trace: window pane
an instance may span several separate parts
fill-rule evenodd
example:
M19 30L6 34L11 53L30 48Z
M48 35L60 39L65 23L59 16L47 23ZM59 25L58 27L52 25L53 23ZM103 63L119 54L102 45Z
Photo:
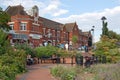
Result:
M14 25L12 24L9 25L11 28L12 31L14 29Z
M21 23L20 30L26 30L26 23Z

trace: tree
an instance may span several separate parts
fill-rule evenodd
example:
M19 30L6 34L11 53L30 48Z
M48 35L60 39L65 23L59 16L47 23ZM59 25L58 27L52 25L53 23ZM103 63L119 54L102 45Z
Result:
M108 28L107 27L108 23L104 21L107 19L103 16L101 19L102 21L102 27L103 25L102 30L102 35L108 35Z
M110 31L108 31L108 36L110 39L114 39L118 37L117 36L116 32Z
M0 29L0 80L15 80L15 77L17 74L25 71L26 59L26 55L24 51L22 50L16 50L12 47L7 39L7 35L4 31Z
M93 43L92 42L92 37L89 37L88 40L88 46L91 47Z
M7 39L7 34L5 33L1 30L0 31L0 54L4 54L9 48L10 46L8 45L10 45L8 40Z
M0 6L0 11L2 11L2 8Z
M0 6L0 29L6 30L7 31L11 29L7 23L8 23L9 20L10 22L10 17L6 12L2 11L2 8Z
M47 46L44 46L35 48L36 54L36 56L40 58L41 57L45 56L49 57L56 53L57 55L59 51L58 48L50 45Z
M74 44L77 43L78 39L78 37L74 35L73 34L72 41Z
M73 35L72 40L74 48L76 47L76 44L78 40L78 37L75 35Z
M35 57L36 56L35 53L34 49L30 47L27 43L21 43L23 44L17 43L16 42L15 47L16 49L20 50L24 50L27 55L28 55L28 54L32 56L30 57Z

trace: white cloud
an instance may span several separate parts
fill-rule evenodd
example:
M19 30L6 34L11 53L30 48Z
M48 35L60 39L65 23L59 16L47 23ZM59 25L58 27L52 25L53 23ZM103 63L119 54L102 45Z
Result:
M59 15L64 14L68 12L68 10L60 9L60 10L53 14L53 16L61 16Z
M58 0L51 0L50 3L51 4L47 4L49 5L44 9L42 10L46 13L48 13L52 15L53 16L59 16L63 14L65 14L69 11L68 10L62 9L60 8L61 4L62 3Z
M98 41L99 40L99 36L101 32L102 25L101 18L102 16L106 16L108 24L108 28L111 30L113 30L119 33L120 33L120 26L119 28L120 24L119 25L120 21L120 6L117 6L117 7L110 9L109 8L102 10L104 11L99 12L95 12L87 13L76 15L71 15L65 18L59 18L53 19L53 20L63 23L73 22L77 22L78 25L80 29L84 30L82 31L87 31L91 29L94 24L95 28L95 41ZM67 10L60 7L63 7L63 4L59 1L61 0L46 0L42 2L39 0L0 0L1 4L0 2L0 5L6 6L6 7L10 5L17 5L21 4L22 5L27 9L28 9L34 6L35 5L37 5L39 8L40 17L41 16L48 14L51 16L55 16L53 17L59 16L63 14L65 14L70 11Z
M45 9L47 11L51 11L49 12L56 10L57 10L60 5L60 1L58 0L50 0L49 4L47 5Z
M95 28L95 41L98 41L101 33L102 26L101 17L104 16L108 19L106 20L108 23L108 27L109 29L117 32L120 33L120 6L117 6L117 7L110 9L104 9L103 11L99 12L86 13L78 15L71 15L65 18L57 18L53 19L53 20L63 23L74 22L76 21L80 29L84 30L82 31L87 31L91 29L94 24Z
M29 8L35 5L37 5L41 8L44 7L44 3L39 1L40 2L33 0L2 0L1 2L3 3L1 5L7 6L11 5L9 6L20 5L21 4L22 5L26 8Z
M39 8L39 12L41 16L48 14L52 16L59 16L68 12L68 10L62 9L61 6L62 6L60 0L48 0L45 2L46 1L43 2L35 0L0 0L1 3L0 4L1 5L7 6L6 7L10 5L10 6L17 5L21 5L19 4L24 5L22 6L26 9L29 9L35 5L37 5ZM57 11L57 15L56 13Z

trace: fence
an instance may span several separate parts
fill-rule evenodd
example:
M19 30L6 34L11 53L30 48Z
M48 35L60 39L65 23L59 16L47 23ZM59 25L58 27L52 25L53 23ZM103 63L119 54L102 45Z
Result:
M51 63L56 63L60 64L58 63L65 64L71 64L71 65L75 64L83 66L82 65L88 66L94 64L102 63L106 63L107 61L106 60L106 56L94 56L94 55L90 57L86 56L86 57L81 56L71 57L65 58L61 58L59 57L54 59L50 58L47 58L41 59L41 63L43 63L42 61L43 59L44 63L50 63L53 62Z

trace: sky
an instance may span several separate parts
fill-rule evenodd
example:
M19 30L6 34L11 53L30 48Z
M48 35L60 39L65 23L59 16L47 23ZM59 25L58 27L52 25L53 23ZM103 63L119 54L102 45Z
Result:
M112 30L120 34L120 0L0 0L0 7L2 7L4 11L9 5L13 6L15 5L19 5L21 4L27 11L31 9L34 5L37 5L39 8L39 16L40 16L59 22L65 24L65 23L69 23L76 22L80 30L81 29L83 31L88 31L92 29L92 26L95 26L94 31L94 42L95 42L99 41L101 32L102 32L102 24L101 17L105 16L107 18L106 22L108 22L108 26L109 30Z

